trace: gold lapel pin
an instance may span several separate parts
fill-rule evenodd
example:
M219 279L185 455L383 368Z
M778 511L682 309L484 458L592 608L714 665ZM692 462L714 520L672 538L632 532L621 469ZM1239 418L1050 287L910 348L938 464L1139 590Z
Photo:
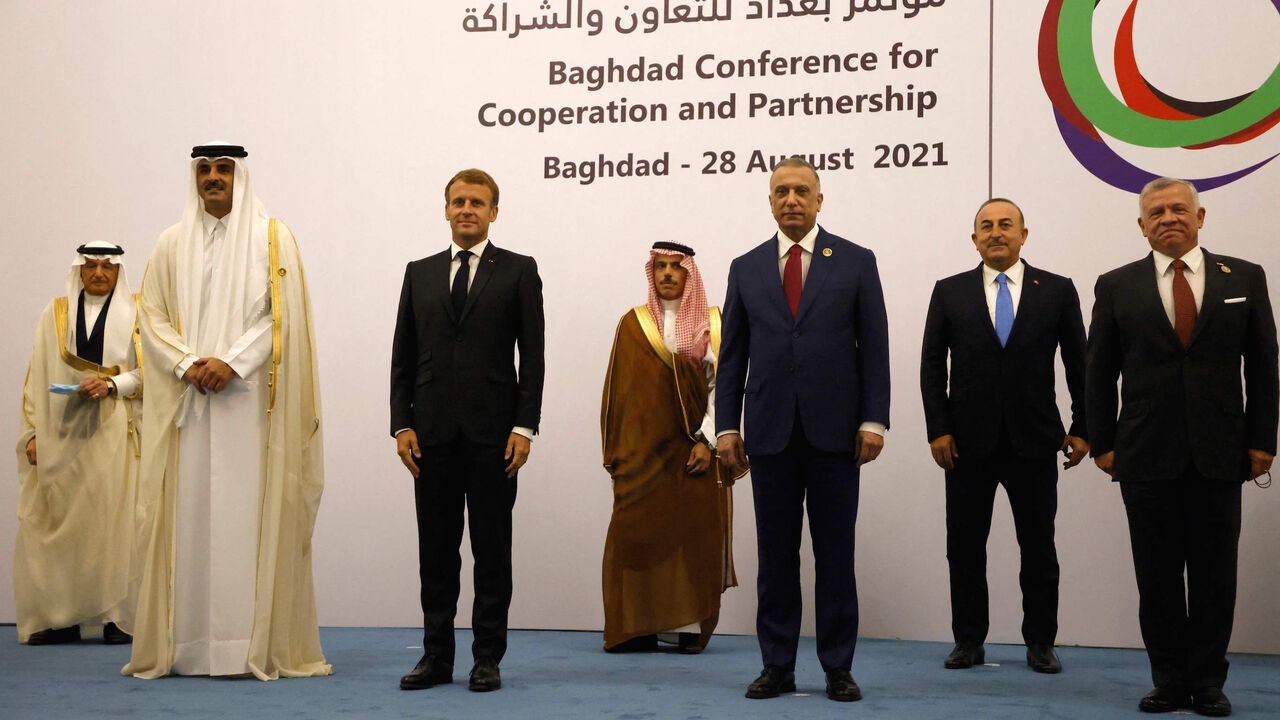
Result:
M1220 269L1223 273L1229 274L1232 272L1230 268L1219 261L1218 265Z
M1032 281L1034 285L1038 285L1040 284L1038 279L1033 279Z
M825 257L831 257L833 253L831 248L823 248L822 255Z

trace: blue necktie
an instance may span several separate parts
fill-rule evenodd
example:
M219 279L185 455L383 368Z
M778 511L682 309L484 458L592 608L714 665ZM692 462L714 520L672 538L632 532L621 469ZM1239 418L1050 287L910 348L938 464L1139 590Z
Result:
M995 314L995 328L1002 348L1006 345L1014 320L1014 309L1011 294L1007 283L1009 278L1002 272L997 275L996 279L999 286L996 299Z

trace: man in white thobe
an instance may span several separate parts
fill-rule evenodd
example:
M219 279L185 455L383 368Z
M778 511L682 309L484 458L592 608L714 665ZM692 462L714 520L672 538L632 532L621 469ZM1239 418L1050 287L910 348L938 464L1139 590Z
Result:
M182 221L160 235L143 282L139 327L150 396L140 479L140 512L150 528L132 659L123 672L148 678L166 675L253 675L261 679L331 674L319 644L311 566L311 537L323 484L319 397L309 302L296 242L285 224L271 218L252 191L243 147L219 144L196 147L192 152L191 179Z
M20 491L13 571L19 642L32 646L79 641L82 626L101 626L103 641L109 644L128 644L130 637L119 626L130 627L136 598L136 574L131 571L134 546L134 505L139 453L140 378L134 335L136 308L121 260L123 248L97 240L80 247L66 279L66 295L52 299L39 321L23 394L23 420L17 448Z

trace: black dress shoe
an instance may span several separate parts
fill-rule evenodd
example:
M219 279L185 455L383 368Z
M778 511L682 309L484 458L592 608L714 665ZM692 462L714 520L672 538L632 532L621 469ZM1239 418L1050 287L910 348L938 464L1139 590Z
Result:
M1157 686L1139 701L1138 707L1140 711L1150 713L1167 713L1190 706L1190 698L1186 690L1177 687Z
M944 667L948 669L966 669L978 665L982 665L985 661L985 653L983 645L973 646L957 643L944 661Z
M132 640L132 636L124 632L114 623L109 622L104 625L103 630L103 643L109 645L114 645L131 644Z
M1215 717L1225 717L1231 715L1232 707L1230 702L1221 689L1209 687L1191 691L1191 707L1197 714Z
M470 674L468 687L469 691L486 692L497 690L501 687L500 673L496 662L488 658L482 658L477 660Z
M56 629L48 629L37 632L29 636L27 644L34 646L61 644L79 642L81 638L79 625L74 625L69 627Z
M606 647L605 651L611 653L654 652L658 650L658 639L656 634L652 634L634 637L610 647Z
M842 702L852 702L862 700L862 695L860 689L852 677L850 671L845 669L835 669L826 672L826 694L829 699Z
M452 675L453 667L428 656L424 655L410 673L402 676L399 687L403 690L414 690L431 688L436 685L452 683Z
M778 666L766 665L759 676L748 686L745 696L751 699L765 699L778 697L782 693L794 693L796 689L794 672L786 670Z
M1027 663L1036 673L1055 674L1062 672L1062 665L1051 645L1041 644L1029 644L1027 648L1026 657Z
M696 633L684 632L679 632L678 637L677 652L681 654L693 655L701 653L704 647L701 643L701 635Z

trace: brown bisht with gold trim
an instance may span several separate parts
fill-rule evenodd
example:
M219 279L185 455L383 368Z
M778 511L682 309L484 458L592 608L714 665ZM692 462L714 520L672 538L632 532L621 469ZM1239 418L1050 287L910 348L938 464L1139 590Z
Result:
M722 591L737 584L732 561L732 478L725 474L714 456L707 472L694 476L685 469L708 403L708 381L703 368L674 355L667 347L647 307L642 305L625 315L618 325L604 386L601 415L603 463L613 479L614 505L603 556L604 646L609 649L629 639L699 623L702 629L701 645L705 645L717 621ZM718 308L711 308L711 352L718 354L720 317Z

